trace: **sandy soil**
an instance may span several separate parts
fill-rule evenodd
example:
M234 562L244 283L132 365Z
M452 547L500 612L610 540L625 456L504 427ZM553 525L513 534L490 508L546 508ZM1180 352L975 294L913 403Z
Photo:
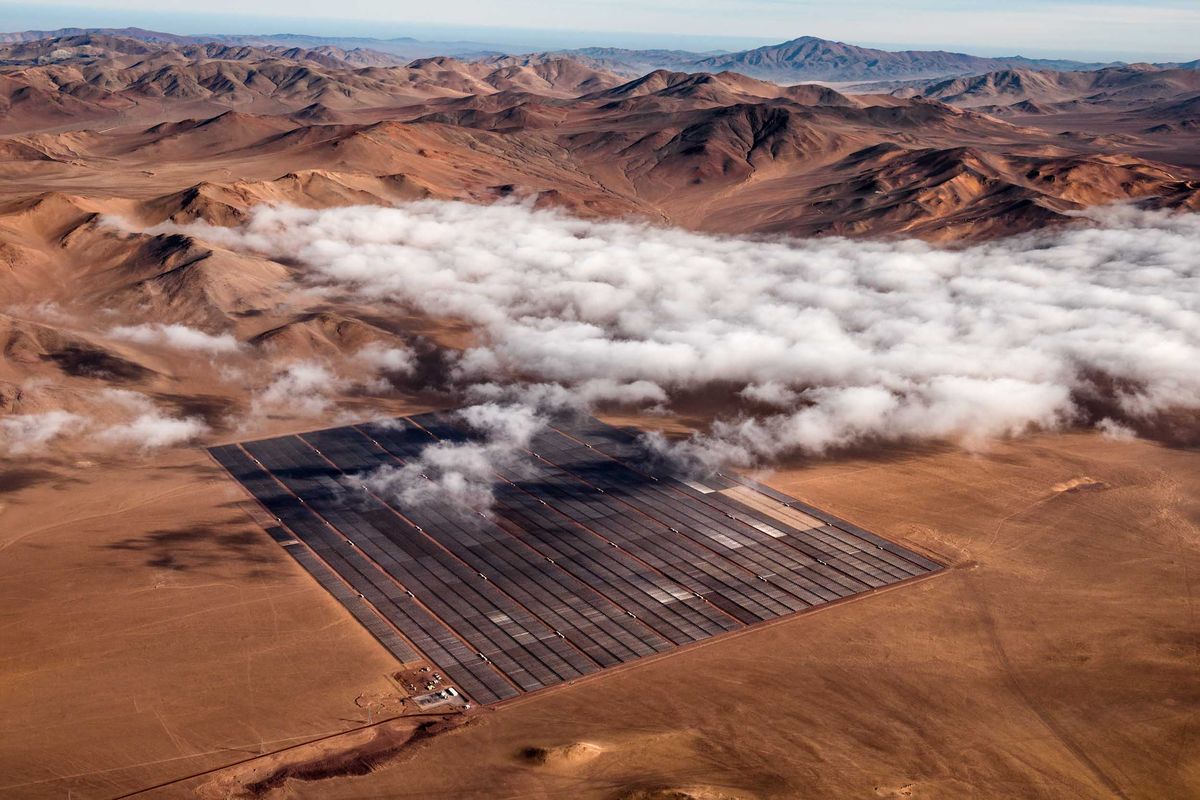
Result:
M1200 562L1200 460L1195 452L1079 434L1048 436L997 445L984 455L935 449L798 465L765 477L779 488L953 563L946 574L478 714L471 723L406 750L386 737L366 776L284 780L270 797L669 798L914 797L1188 797L1200 792L1195 719L1200 709L1200 643L1191 587ZM3 557L5 659L0 738L0 795L23 797L114 797L362 724L358 695L387 689L385 653L233 505L241 496L198 453L184 453L141 466L70 466L6 478L1 521ZM292 751L139 795L143 797L212 796L300 757ZM323 758L364 747L360 733L323 742Z
M387 677L394 661L250 519L240 505L244 495L199 451L177 453L143 465L104 464L7 469L0 473L0 620L0 797L107 797L362 724L367 712L354 702L360 695L393 691Z

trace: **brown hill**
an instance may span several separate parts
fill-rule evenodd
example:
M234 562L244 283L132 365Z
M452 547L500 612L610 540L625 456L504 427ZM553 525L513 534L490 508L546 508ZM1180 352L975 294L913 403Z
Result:
M312 49L202 43L157 45L127 37L97 34L82 34L0 45L0 131L23 132L69 121L76 123L145 118L162 115L161 103L182 104L217 112L223 108L251 109L254 113L291 113L314 107L332 113L351 109L397 107L437 97L460 97L515 89L536 91L550 97L569 97L618 84L619 77L569 60L557 59L529 66L491 66L441 57L421 59L402 66L387 56L344 52L335 48Z
M198 221L219 225L232 225L244 220L249 210L259 203L286 204L304 207L328 207L349 205L378 204L432 197L435 193L421 182L402 174L375 176L327 172L319 170L304 170L287 174L272 180L226 184L202 182L178 191L141 203L139 210L144 219L151 223L167 221L183 224Z
M203 119L189 119L152 126L135 139L131 137L134 151L142 157L185 159L205 159L219 153L249 146L294 129L297 125L286 118L252 115L235 111L228 111L216 116Z
M237 223L255 203L286 203L314 207L435 197L485 201L514 195L586 215L639 215L696 228L725 231L908 233L936 237L979 237L1030 229L1087 204L1133 199L1189 206L1196 138L1195 71L1138 66L1085 73L1011 69L933 84L920 96L848 95L817 85L782 86L735 73L689 73L660 69L626 81L587 62L552 56L470 62L440 56L403 65L330 66L339 52L286 51L241 43L162 43L95 34L65 41L8 44L11 55L37 60L0 67L0 93L14 109L0 124L27 131L0 141L0 171L14 198L33 198L42 184L91 186L84 201L146 221ZM1108 129L1091 131L1089 109L1107 109ZM71 58L40 63L60 43L73 47ZM82 224L75 212L68 212L61 236ZM231 311L227 298L209 304L222 315ZM972 109L1003 111L1008 122Z
M499 91L519 90L549 97L573 97L610 88L620 83L620 78L612 73L594 69L574 60L558 58L530 65L516 65L500 67L489 73L483 80Z
M813 191L813 216L805 222L806 232L848 235L897 232L946 241L998 234L1068 222L1068 212L1121 199L1168 195L1179 190L1182 182L1168 167L1141 162L1128 156L1054 157L1004 156L972 148L956 148L910 151L897 148L875 148L849 156L833 168L843 177Z
M394 347L402 343L395 334L359 319L328 311L315 311L303 314L255 335L249 339L250 343L258 347L285 354L291 358L318 359L351 356L371 345Z
M233 253L206 245L187 236L161 235L139 240L139 245L118 269L134 280L104 293L103 298L108 307L128 309L134 318L144 317L162 322L173 322L204 326L225 326L240 315L259 312L276 305L280 286L289 276L288 270L276 262Z
M702 104L716 106L771 99L784 99L803 105L857 106L855 101L831 89L815 85L799 85L786 87L762 81L732 72L691 74L657 70L640 78L589 96L585 99L601 101L622 101L634 98L652 98L675 101L675 105L693 107ZM641 103L611 106L624 111L647 108L647 101L643 99Z
M1079 106L1099 106L1112 108L1161 102L1185 93L1200 93L1200 71L1173 69L1164 70L1135 65L1126 67L1083 72L1008 70L937 82L924 90L923 96L964 107L987 105L1011 105L1017 103L1035 103L1044 114L1047 106L1070 103Z
M0 375L61 379L79 379L117 385L146 381L156 376L154 370L139 362L126 353L112 349L87 337L46 324L16 318L0 313Z
M862 47L805 35L787 42L734 53L716 55L700 59L689 65L689 69L705 71L734 70L773 80L792 82L819 80L842 81L972 74L1007 68L1085 68L1091 66L1073 62L1027 59L1021 57L989 58L943 51L889 51Z

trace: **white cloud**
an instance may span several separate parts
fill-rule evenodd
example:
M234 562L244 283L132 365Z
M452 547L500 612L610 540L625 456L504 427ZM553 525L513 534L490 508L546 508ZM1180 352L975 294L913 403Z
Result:
M109 335L114 338L146 345L159 345L176 349L198 351L210 353L225 353L236 352L239 348L239 343L233 335L226 333L214 335L180 324L145 323L133 326L118 326L109 330Z
M74 316L53 301L43 301L35 304L21 304L10 306L6 310L13 315L22 316L47 322L63 324L74 322Z
M86 414L58 409L40 413L18 414L0 417L0 455L26 455L47 450L58 438L71 436L78 439L71 447L86 446L88 442L109 448L115 445L131 445L141 450L151 450L192 441L208 433L208 428L201 419L193 417L179 418L163 411L148 397L138 392L120 389L104 389L92 395Z
M109 426L99 431L96 436L102 442L112 444L130 444L144 450L157 449L193 441L208 432L208 428L198 417L176 418L155 411L139 414L130 421Z
M388 347L379 343L370 343L358 351L354 358L375 371L406 375L412 373L416 366L416 358L414 353L406 347L398 346Z
M1129 427L1121 424L1109 418L1104 418L1097 423L1096 427L1105 437L1119 441L1131 441L1136 439L1137 435L1135 431Z
M554 383L499 383L493 382L473 383L466 387L464 394L468 401L474 403L490 402L519 403L544 411L563 409L585 410L595 404L602 403L644 407L649 404L657 405L667 401L667 394L660 386L648 381L619 382L608 379L591 379L569 387Z
M119 408L128 419L124 421L96 427L93 433L94 439L106 445L125 444L133 445L142 450L153 450L193 441L207 433L209 429L203 421L195 417L178 418L163 412L151 399L140 393L128 390L110 388L102 391L98 395L101 400Z
M459 360L457 377L477 384L478 397L525 392L572 395L581 403L617 399L660 404L676 393L720 386L778 407L778 413L720 422L708 437L692 443L745 462L795 451L820 452L861 441L937 438L967 442L1081 421L1079 396L1103 394L1117 423L1200 406L1200 215L1171 215L1125 208L1094 213L1093 223L957 249L940 249L917 241L765 240L713 236L620 222L585 221L517 205L484 206L427 201L394 208L356 207L320 211L260 207L241 229L193 226L192 232L228 246L289 255L307 266L309 281L354 290L365 300L392 302L437 317L463 319L476 327L480 343Z
M306 416L317 416L326 410L333 402L333 394L346 386L347 382L324 365L313 361L296 361L276 367L271 382L252 397L252 409L255 414L282 413Z
M370 392L385 393L392 391L396 388L390 379L412 375L417 367L416 353L404 346L395 346L389 347L374 341L360 349L353 357L354 366L359 368L358 385Z
M62 410L53 410L48 412L25 414L16 414L0 417L0 454L11 455L25 455L41 451L56 438L78 431L86 424L86 419L80 415Z
M795 405L799 399L799 393L787 386L777 381L769 381L761 384L752 383L744 387L738 394L748 400L770 406L781 408L786 408Z
M388 465L346 480L348 486L362 485L375 494L408 507L435 502L441 509L466 509L486 514L492 503L497 470L520 470L524 453L534 435L546 425L546 420L528 406L485 403L458 411L462 420L481 435L480 441L460 442L441 441L425 447L418 459L397 467Z

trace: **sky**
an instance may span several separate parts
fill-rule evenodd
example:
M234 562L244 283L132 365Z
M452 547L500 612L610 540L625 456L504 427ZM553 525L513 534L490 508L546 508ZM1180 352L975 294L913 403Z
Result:
M1001 2L962 0L643 0L442 0L436 3L395 2L391 0L339 0L335 19L329 2L309 0L205 0L199 12L164 11L161 0L39 0L35 3L0 2L0 29L11 30L135 25L179 33L267 33L280 32L387 37L408 35L427 40L471 40L529 49L584 46L675 47L690 49L739 49L809 35L886 48L954 49L984 55L1061 56L1102 60L1189 60L1200 57L1200 0L1008 0Z

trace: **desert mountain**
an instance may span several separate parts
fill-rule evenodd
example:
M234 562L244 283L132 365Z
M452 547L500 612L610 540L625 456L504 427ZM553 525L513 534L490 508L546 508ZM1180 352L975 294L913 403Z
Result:
M674 50L638 50L592 47L572 50L501 56L481 59L488 64L530 64L550 59L566 57L578 60L595 68L634 77L658 70L693 72L734 71L748 76L787 84L811 81L840 82L932 79L976 74L1007 69L1092 70L1107 65L1057 59L1031 59L1018 56L991 58L941 51L889 51L860 47L840 42L805 36L784 43L730 53L705 54Z
M1014 124L1033 127L1110 148L1137 148L1152 143L1160 158L1189 166L1200 166L1200 152L1186 136L1200 129L1200 71L1172 66L1137 64L1090 71L1074 71L1011 69L945 80L899 84L890 94L899 98L920 97L999 117Z
M737 53L717 55L697 60L692 66L701 71L734 70L757 77L789 82L913 78L952 75L964 75L1005 68L1058 69L1091 69L1101 65L1061 60L1029 59L1022 57L987 58L943 51L888 51L861 47L809 36L805 36L784 43Z
M211 43L154 45L137 39L103 34L83 34L0 45L0 131L15 132L58 125L79 126L86 122L98 126L136 119L162 119L167 104L191 115L234 107L260 113L302 113L312 121L332 121L339 111L404 106L433 98L479 96L499 91L525 90L560 99L620 84L618 77L563 58L526 66L493 67L442 57L415 60L405 66L360 64L367 56L327 48L308 50Z
M558 57L470 61L438 56L398 66L352 66L337 53L245 44L149 41L149 37L87 32L0 45L0 105L4 110L0 170L12 208L62 206L62 214L37 211L69 233L85 222L81 208L135 217L144 224L203 221L236 225L257 202L315 207L437 198L487 202L514 196L588 216L638 216L704 230L851 234L911 234L940 239L982 238L1072 219L1069 214L1088 205L1123 200L1187 207L1195 203L1196 99L1200 72L1139 66L1078 72L1013 69L933 83L922 93L848 95L814 84L784 86L735 72L689 72L657 69L627 81L588 62ZM242 313L212 275L226 257L216 249L175 276L145 276L135 292L147 302L201 320ZM772 65L835 53L815 40L797 40ZM1141 109L1134 130L1083 111ZM175 299L194 282L203 283L203 300L188 310ZM7 240L18 261L40 247L19 237ZM965 106L994 111L1004 105L1027 110L998 117ZM41 200L48 186L75 200ZM863 54L838 49L835 61Z
M440 55L482 57L494 56L503 48L499 45L476 42L423 41L410 37L383 38L322 36L300 34L213 34L181 35L133 27L117 28L83 28L73 27L53 30L36 30L0 33L0 42L24 42L94 34L116 36L138 40L155 45L190 45L212 43L268 48L314 50L340 50L352 54L351 61L361 56L366 59L383 56L391 63L404 63L413 59Z
M1019 56L992 58L942 51L886 51L808 36L772 45L736 52L701 53L681 50L593 47L525 54L510 47L473 42L420 42L411 38L385 39L307 36L294 34L250 35L213 34L182 36L134 28L112 29L68 29L0 34L0 42L21 43L93 36L124 38L159 47L218 45L232 48L245 47L275 53L291 53L317 59L327 58L355 66L401 65L419 57L451 56L483 62L492 66L529 66L543 61L567 58L601 71L636 77L658 69L688 72L734 71L762 79L791 83L807 81L848 82L943 78L1010 69L1090 70L1107 65L1062 59L1032 59ZM1189 68L1186 64L1161 66Z
M1002 107L1020 103L1031 103L1041 109L1072 110L1093 107L1109 110L1149 105L1189 95L1200 95L1200 71L1181 69L1160 69L1144 64L1090 71L1037 71L1026 69L1013 69L936 82L921 92L922 96L964 107Z

